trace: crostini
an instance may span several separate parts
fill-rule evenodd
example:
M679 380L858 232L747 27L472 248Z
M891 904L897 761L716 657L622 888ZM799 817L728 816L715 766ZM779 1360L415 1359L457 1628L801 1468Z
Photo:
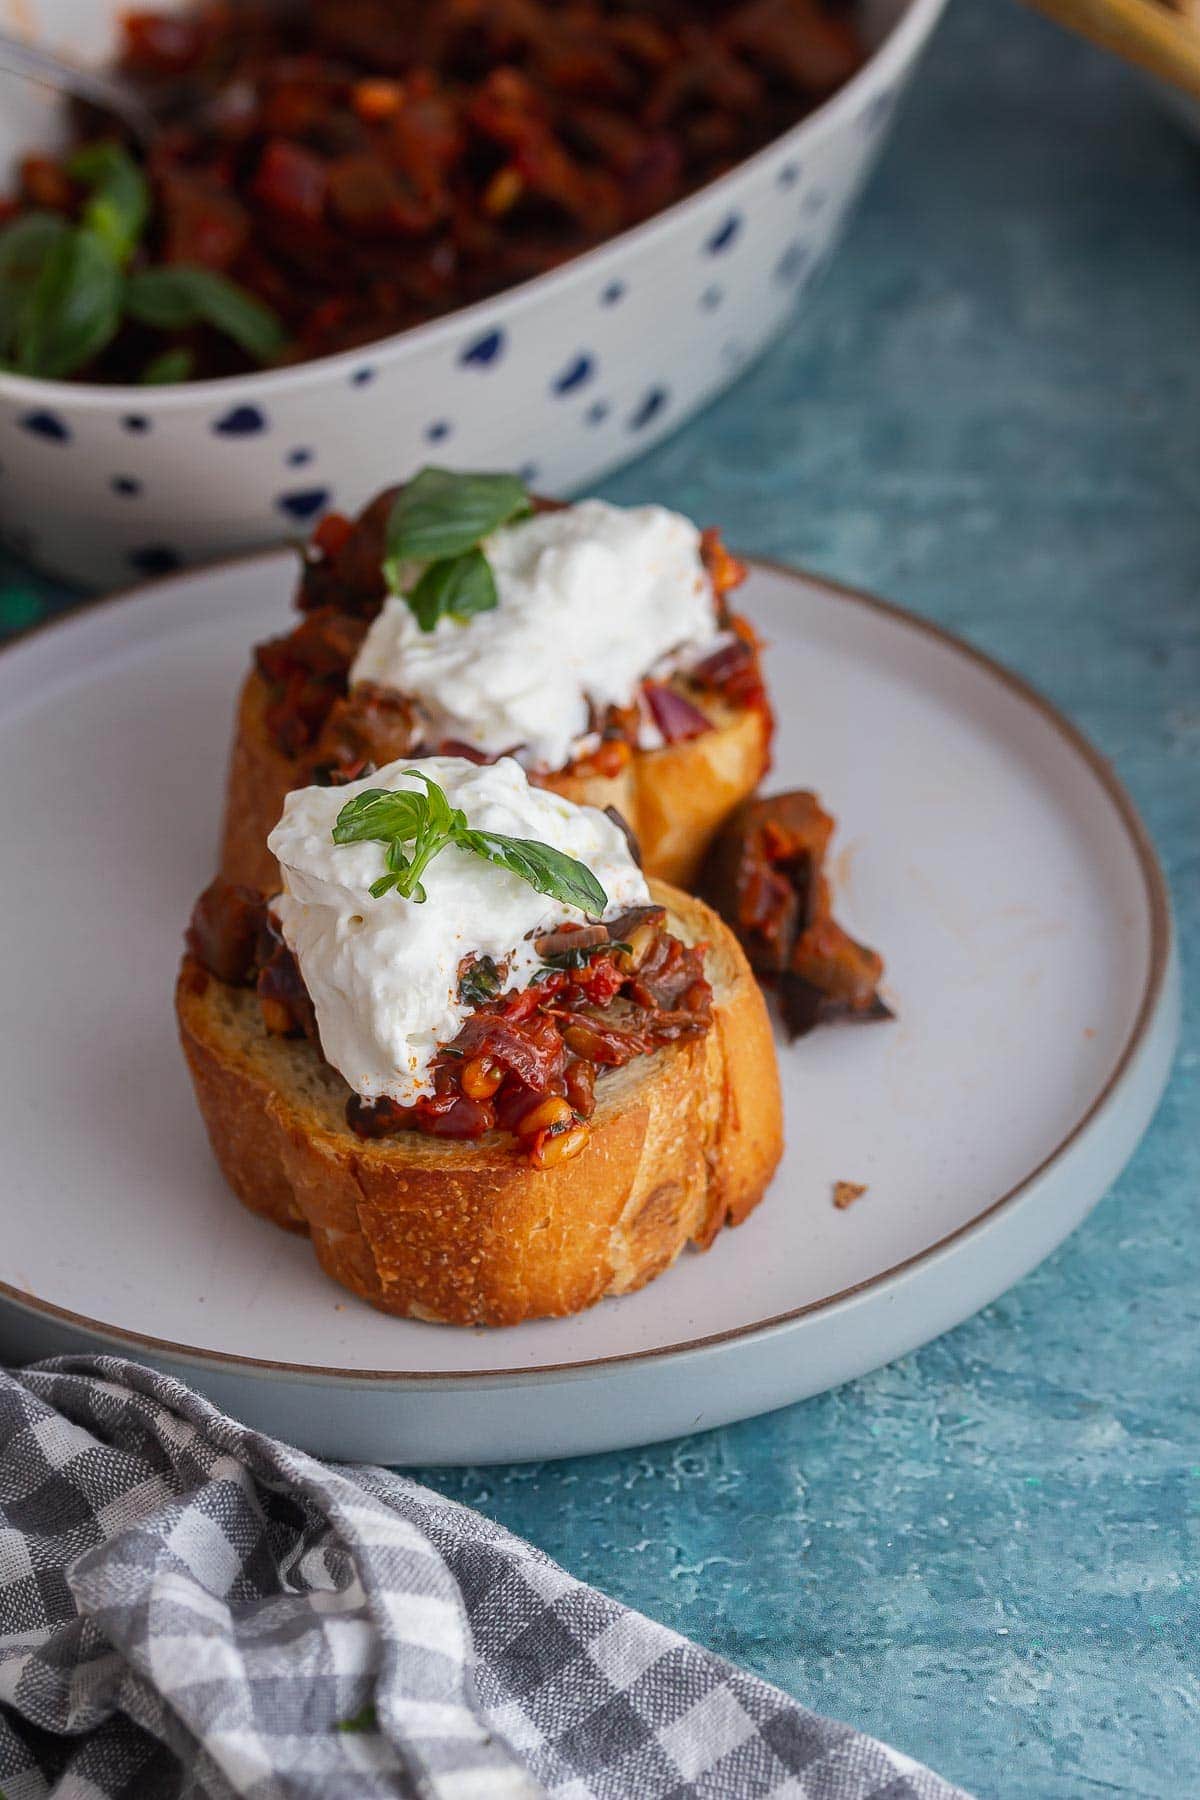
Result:
M327 1273L383 1311L429 1321L494 1325L574 1312L657 1277L689 1242L706 1248L723 1225L741 1222L761 1199L782 1151L781 1103L772 1036L761 992L733 935L702 902L643 876L619 827L602 813L535 786L511 757L485 765L446 757L394 763L346 786L293 789L269 841L284 882L275 898L219 879L197 903L177 987L179 1030L216 1160L237 1197L281 1226L308 1233Z
M265 841L289 790L309 783L341 783L402 757L454 753L480 762L514 754L535 782L582 804L617 808L636 836L648 874L691 885L710 841L730 811L752 792L768 766L772 723L753 632L729 607L728 596L746 574L716 535L657 505L624 509L591 499L566 508L533 501L515 477L426 470L403 488L381 493L354 522L335 514L321 522L308 549L298 597L301 620L288 634L260 645L240 698L231 763L221 866L227 880L267 888L278 879Z

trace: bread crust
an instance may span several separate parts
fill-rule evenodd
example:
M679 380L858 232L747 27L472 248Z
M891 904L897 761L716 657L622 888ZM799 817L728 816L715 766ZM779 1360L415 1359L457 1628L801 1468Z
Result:
M763 998L735 938L703 903L655 882L655 897L669 906L673 931L707 945L706 964L714 990L714 1025L704 1038L676 1043L607 1075L599 1085L588 1147L573 1161L536 1173L504 1133L461 1145L410 1131L382 1140L360 1140L344 1123L348 1087L307 1041L272 1038L263 1031L254 994L226 986L185 956L175 996L181 1039L214 1153L231 1188L245 1205L287 1228L310 1233L317 1257L330 1276L380 1309L396 1315L463 1325L511 1325L531 1318L575 1313L608 1296L638 1289L666 1269L689 1241L706 1249L722 1226L740 1223L761 1199L782 1152L782 1112L773 1040Z
M243 683L238 701L227 783L219 870L224 879L273 894L281 887L278 863L267 847L267 838L282 814L284 799L297 782L297 762L277 746L266 725L268 688L256 669L252 669Z
M623 773L611 779L597 774L561 773L543 778L542 784L579 804L618 808L635 833L648 874L682 887L693 884L712 839L734 808L751 794L769 766L770 721L763 707L732 707L716 700L706 707L715 727L698 737L650 751L635 751ZM241 689L228 780L220 869L225 879L272 892L279 884L278 868L265 843L281 814L285 795L297 782L297 763L277 747L266 726L267 686L253 669Z

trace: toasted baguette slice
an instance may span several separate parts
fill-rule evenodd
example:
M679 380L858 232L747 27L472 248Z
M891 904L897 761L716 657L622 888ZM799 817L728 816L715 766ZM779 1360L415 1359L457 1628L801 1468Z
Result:
M369 1142L350 1132L343 1113L351 1090L308 1041L268 1036L254 993L219 982L190 957L184 959L175 998L182 1041L214 1152L237 1198L282 1226L310 1233L317 1256L328 1274L384 1312L463 1325L508 1325L539 1316L569 1314L643 1285L665 1270L689 1241L706 1248L723 1225L741 1223L762 1197L782 1150L781 1102L772 1035L760 990L733 935L703 903L656 883L654 897L669 907L671 929L688 941L704 941L715 1001L713 1026L704 1038L672 1044L600 1079L588 1147L572 1161L537 1173L505 1133L457 1144L412 1131Z
M651 751L635 751L625 770L615 778L567 773L550 776L542 784L579 804L617 808L635 832L648 874L682 887L693 883L712 839L732 810L752 793L768 767L770 724L761 707L736 707L710 696L704 706L715 727L698 737ZM266 726L267 686L255 670L250 673L241 691L229 774L221 860L223 878L269 892L279 886L279 872L265 841L282 813L284 797L300 778L297 763L278 748Z

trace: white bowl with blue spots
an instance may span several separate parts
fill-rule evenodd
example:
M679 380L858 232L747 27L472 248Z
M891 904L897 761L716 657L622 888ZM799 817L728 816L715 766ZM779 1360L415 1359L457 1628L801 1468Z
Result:
M565 266L486 301L348 353L282 370L160 388L98 386L0 375L0 533L33 563L72 582L99 589L305 533L326 509L354 510L379 489L427 463L519 469L543 491L569 494L648 448L726 386L787 321L827 258L881 143L896 103L945 0L863 0L863 25L875 52L864 68L824 106L722 179ZM39 38L80 58L104 58L118 10L93 0L30 0L22 9ZM0 163L55 137L55 115L40 90L6 77L0 87Z

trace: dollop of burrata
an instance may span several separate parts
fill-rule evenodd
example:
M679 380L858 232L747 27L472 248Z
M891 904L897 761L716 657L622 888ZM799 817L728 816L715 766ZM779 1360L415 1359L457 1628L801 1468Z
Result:
M268 842L282 869L283 891L272 905L314 1004L321 1046L327 1061L367 1100L387 1096L406 1106L434 1089L429 1065L438 1048L454 1038L472 1009L458 997L460 964L473 953L507 965L503 991L525 988L540 963L532 939L570 920L583 922L584 913L540 893L521 878L475 854L450 845L433 858L423 875L425 902L402 898L393 890L376 899L368 890L385 872L385 846L375 842L335 845L332 830L345 803L369 789L426 791L414 770L434 780L472 827L545 842L588 866L606 892L608 918L648 900L648 888L622 831L605 814L530 785L522 766L509 757L483 767L455 757L397 761L362 780L336 787L307 786L291 792Z
M405 598L391 595L372 624L349 673L351 684L368 682L401 692L420 704L430 746L454 739L491 756L512 751L527 767L562 769L587 742L592 709L631 706L646 676L662 677L700 658L725 640L718 624L711 580L701 558L699 529L686 517L656 505L622 508L591 498L564 509L535 515L491 534L481 545L497 584L498 606L462 622L444 615L431 633L421 630Z

